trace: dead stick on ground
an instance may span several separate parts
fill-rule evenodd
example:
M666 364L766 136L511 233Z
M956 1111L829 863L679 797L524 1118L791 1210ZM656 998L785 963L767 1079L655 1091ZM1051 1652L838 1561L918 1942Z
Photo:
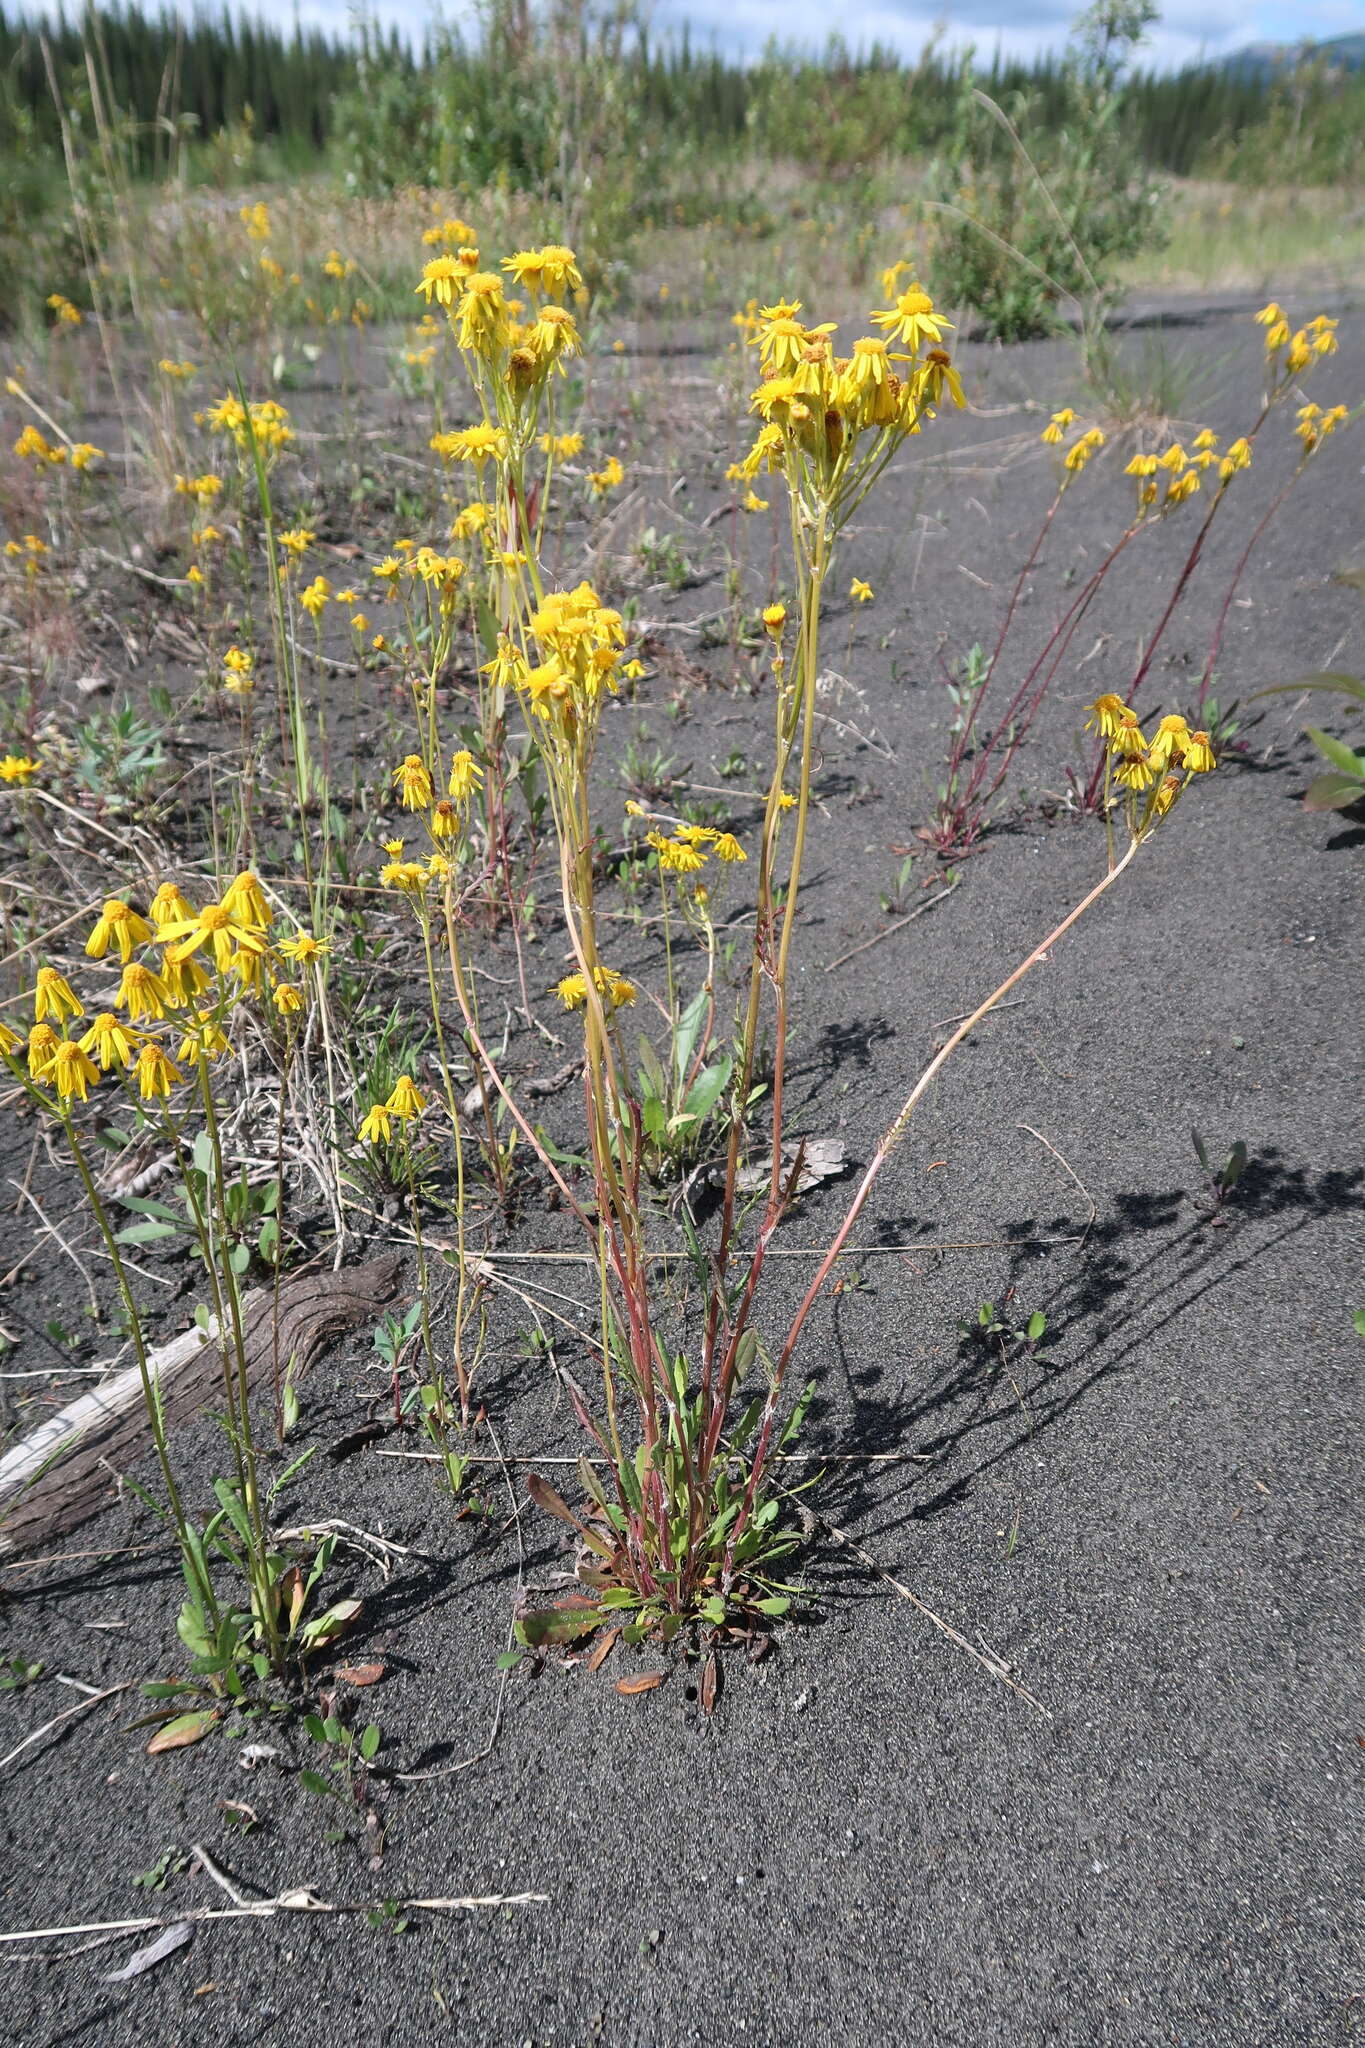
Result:
M1045 1147L1063 1168L1089 1205L1089 1215L1079 1240L1079 1245L1083 1246L1097 1215L1097 1204L1094 1197L1059 1150L1040 1132L1032 1127L1021 1123L1016 1128L1032 1136Z
M826 965L824 972L830 974L853 958L874 947L945 900L956 890L960 883L956 879L938 895L918 906L915 910L896 920L880 932L845 952Z
M870 1555L841 1530L821 1517L811 1516L811 1521L859 1559L902 1598L912 1605L953 1642L990 1674L1013 1690L1045 1718L1051 1721L1052 1715L1039 1700L1012 1676L1007 1665L993 1653L979 1649L965 1638L907 1587L889 1573Z
M138 1933L177 1923L201 1924L221 1920L274 1917L277 1913L327 1915L391 1911L392 1901L335 1902L319 1898L304 1886L268 1899L236 1906L203 1908L125 1920L75 1924L0 1933L0 1945L69 1936ZM397 1900L400 1910L434 1912L468 1911L550 1903L548 1894L522 1893L518 1894L432 1898L409 1898Z
M36 1742L63 1724L84 1713L103 1701L130 1689L137 1681L127 1681L115 1686L93 1693L33 1731L0 1761L1 1771Z

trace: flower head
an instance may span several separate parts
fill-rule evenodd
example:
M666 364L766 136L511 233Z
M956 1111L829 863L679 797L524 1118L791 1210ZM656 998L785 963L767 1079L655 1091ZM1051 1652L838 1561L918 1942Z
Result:
M426 1100L410 1076L404 1074L399 1076L384 1107L387 1112L403 1123L420 1117L426 1106Z
M94 1017L89 1028L79 1042L81 1050L96 1057L101 1068L106 1072L115 1067L126 1069L134 1062L141 1035L133 1032L113 1012L103 1012Z
M179 1071L160 1046L148 1040L139 1052L135 1070L140 1094L143 1100L168 1097L172 1087L181 1080Z
M420 755L409 754L393 772L392 779L405 808L411 810L424 809L430 806L433 793L431 776Z
M66 1017L77 1018L84 1014L83 1006L66 980L57 969L45 966L38 969L34 998L34 1019L39 1022L49 1018L60 1025Z
M85 951L89 958L104 958L112 945L116 947L123 963L129 962L134 943L144 943L154 937L152 926L125 902L112 898L105 901L102 912L86 942Z
M74 1097L82 1101L87 1100L89 1087L99 1082L99 1071L81 1045L69 1040L58 1040L43 1068L41 1078L54 1087L59 1097L65 1101Z
M7 754L0 758L0 784L24 786L28 784L41 766L41 761L25 755Z

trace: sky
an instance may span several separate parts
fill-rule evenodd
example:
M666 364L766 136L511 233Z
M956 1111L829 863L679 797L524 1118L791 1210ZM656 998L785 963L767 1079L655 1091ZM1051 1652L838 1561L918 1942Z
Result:
M998 46L1008 55L1027 58L1064 43L1068 25L1084 0L956 0L938 9L925 0L801 0L654 0L649 17L657 34L690 24L693 41L741 58L758 53L771 35L819 49L835 27L854 48L877 41L911 58L922 49L937 21L945 21L950 44L973 42L984 59ZM1216 58L1254 42L1315 40L1362 30L1365 21L1360 0L1218 0L1167 0L1161 20L1149 34L1142 61L1163 69L1206 58ZM369 12L417 40L436 10L425 0L369 0ZM344 28L352 0L296 0L299 19L306 25ZM445 8L446 18L459 22L468 11L455 0Z

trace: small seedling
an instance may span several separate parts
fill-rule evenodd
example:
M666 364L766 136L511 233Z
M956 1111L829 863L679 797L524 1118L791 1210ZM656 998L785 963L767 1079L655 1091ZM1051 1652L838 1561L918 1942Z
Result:
M150 1891L162 1891L171 1877L179 1875L189 1867L191 1856L176 1844L166 1849L153 1865L132 1879L133 1886Z
M1216 1170L1212 1167L1207 1149L1198 1131L1192 1128L1191 1135L1197 1157L1205 1178L1206 1187L1211 1203L1210 1215L1216 1218L1247 1170L1249 1156L1246 1142L1239 1140L1234 1144L1222 1165Z
M18 1690L35 1682L41 1675L45 1667L41 1661L29 1661L16 1654L0 1664L0 1690Z

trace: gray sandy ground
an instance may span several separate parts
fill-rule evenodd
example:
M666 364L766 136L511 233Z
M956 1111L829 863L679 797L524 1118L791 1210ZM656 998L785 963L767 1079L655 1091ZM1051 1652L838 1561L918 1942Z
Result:
M169 1847L201 1841L252 1892L306 1884L330 1899L534 1891L545 1902L372 1933L361 1919L218 1922L140 1982L102 1985L126 1947L63 1962L0 1961L5 2035L24 2044L575 2043L637 2048L826 2042L1142 2048L1323 2048L1352 2038L1361 1995L1360 1357L1350 1315L1363 1303L1361 824L1300 807L1315 761L1290 701L1269 699L1240 756L1200 789L1093 916L970 1043L922 1110L858 1237L891 1246L811 1322L804 1360L820 1383L806 1449L919 1453L927 1462L838 1467L816 1505L973 1642L1005 1659L1045 1714L989 1676L876 1577L825 1545L805 1558L817 1615L756 1668L734 1660L709 1720L681 1674L642 1700L578 1669L515 1674L494 1754L470 1770L389 1796L383 1869L322 1838L329 1816L282 1767L245 1772L227 1740L154 1761L104 1708L0 1779L0 1915L13 1929L217 1903L202 1875L148 1894L130 1883ZM794 1117L862 1161L948 1018L967 1010L1102 872L1103 838L1091 823L1029 809L992 837L948 902L829 975L823 965L884 925L876 904L925 810L947 714L933 659L985 638L1047 497L1039 459L1001 469L1001 436L1038 431L1030 412L944 432L982 451L970 477L906 465L839 563L876 584L876 607L830 620L826 643L891 755L830 738L799 978ZM343 1515L416 1546L387 1589L357 1570L367 1618L351 1653L384 1657L390 1675L366 1700L397 1768L456 1762L485 1744L519 1565L513 1544L458 1525L419 1467L368 1455L308 1468L291 1513ZM1331 574L1364 541L1359 437L1331 447L1258 558L1220 664L1225 700L1313 668L1365 663L1365 603ZM8 1576L2 1646L99 1685L173 1667L171 1571L156 1556ZM1125 678L1159 584L1145 565L1078 642L1019 766L1030 796L1061 792L1087 698ZM1018 1386L957 1346L957 1320L1014 1286L1017 1310L1047 1309L1053 1367ZM578 1449L571 1414L510 1348L489 1394L505 1445L548 1452ZM1101 478L1049 545L1025 612L1041 622L1126 508L1128 484ZM1217 322L1182 341L1211 367L1200 416L1228 435L1247 419L1258 361L1244 322ZM1144 702L1187 706L1233 547L1223 544L1171 635ZM1068 353L1056 345L971 356L989 405L1068 397ZM326 1442L350 1428L377 1386L358 1340L313 1375L305 1421ZM708 698L679 740L704 781L733 744L761 745L759 712ZM1244 1139L1253 1165L1221 1228L1201 1220L1191 1124L1220 1152ZM47 1686L0 1697L0 1753L69 1700ZM82 1548L150 1540L149 1520L115 1509L80 1533ZM792 1245L825 1242L840 1212L828 1191L786 1227ZM523 1517L532 1579L561 1564L552 1523ZM1349 338L1322 389L1357 396L1365 352ZM249 1799L265 1824L244 1838L223 1823L222 1800ZM765 1309L775 1330L799 1285L789 1263ZM208 1429L185 1452L203 1488L216 1456Z

